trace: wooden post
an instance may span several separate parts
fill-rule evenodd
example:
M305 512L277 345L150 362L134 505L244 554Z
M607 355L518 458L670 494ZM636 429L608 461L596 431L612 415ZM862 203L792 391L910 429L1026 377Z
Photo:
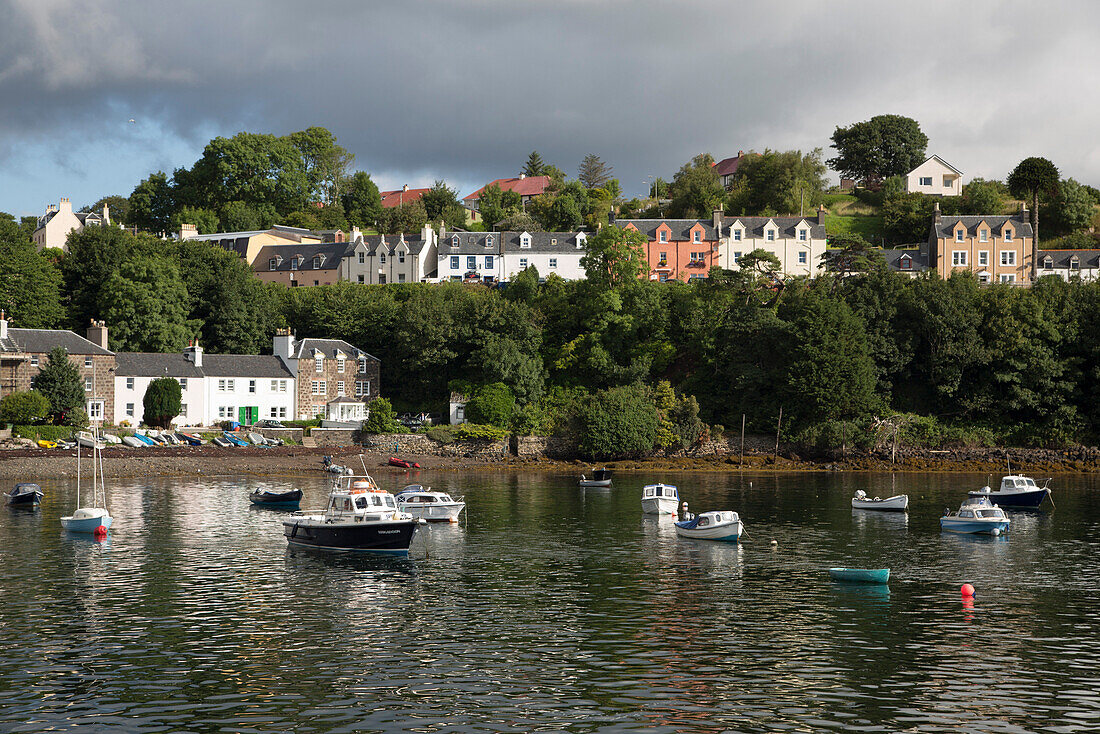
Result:
M744 466L743 465L744 455L745 433L746 417L743 413L742 420L741 432L740 451L740 465Z
M892 451L892 464L896 462L896 455L898 444L898 434L899 430L897 424L894 427L894 437Z
M778 451L780 439L780 435L782 419L783 410L781 405L777 424L777 430L776 439L775 450L773 454L773 458L777 459L778 455Z

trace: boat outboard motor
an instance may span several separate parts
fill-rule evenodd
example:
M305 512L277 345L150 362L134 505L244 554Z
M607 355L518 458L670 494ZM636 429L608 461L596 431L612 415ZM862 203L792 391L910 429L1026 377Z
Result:
M864 500L867 496L865 491L861 489L857 489L855 494L856 498L860 500Z

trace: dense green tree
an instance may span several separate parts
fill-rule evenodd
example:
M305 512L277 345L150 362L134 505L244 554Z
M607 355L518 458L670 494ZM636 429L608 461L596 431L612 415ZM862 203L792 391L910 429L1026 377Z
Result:
M803 212L813 212L824 200L826 166L821 162L822 150L816 149L804 155L798 150L782 152L767 150L762 154L744 157L734 178L727 200L727 208L730 213L752 215Z
M201 157L187 173L177 171L175 177L180 203L205 208L216 208L224 202L241 201L255 210L265 205L273 208L276 213L284 214L304 208L309 201L312 185L311 173L307 171L302 155L290 138L264 134L241 132L231 138L217 137L208 143Z
M129 224L128 219L128 215L130 203L129 198L121 195L111 195L102 197L89 205L83 207L78 211L83 211L101 213L104 206L108 206L108 214L112 224L120 224L125 225Z
M647 241L644 235L634 230L627 230L612 225L602 228L586 241L586 253L579 262L585 270L588 282L600 288L615 288L637 280L648 266L643 249Z
M1052 224L1055 231L1063 234L1067 234L1086 229L1091 226L1095 212L1094 201L1093 197L1086 187L1071 178L1060 182L1056 194L1050 204Z
M1003 212L1007 201L1005 186L1000 181L989 181L979 178L975 178L963 187L961 207L959 213L973 215L999 214Z
M540 197L539 206L535 208L543 227L548 231L578 231L584 223L586 214L590 211L592 202L589 193L579 181L571 181L554 189L552 193ZM548 202L546 197L550 197Z
M24 230L11 215L0 212L0 292L0 306L14 326L26 328L53 328L59 326L65 316L60 290L61 276L55 265L38 251Z
M613 169L597 155L593 153L589 153L584 156L578 170L578 179L585 188L591 189L600 188L609 182L612 178Z
M668 216L679 218L707 217L725 201L726 193L714 168L714 158L708 154L696 155L690 162L684 164L675 175L668 189L668 195L671 199Z
M182 350L199 325L188 319L189 297L175 262L163 256L127 259L105 281L100 299L101 316L110 326L111 348L116 351L171 352Z
M544 171L546 165L537 150L533 150L529 155L527 160L520 173L525 176L530 177L545 175Z
M885 269L886 264L880 249L875 248L859 234L841 234L831 236L828 242L829 248L823 256L827 269L837 275L839 279L834 279L834 286L839 284L850 275Z
M358 171L350 177L343 187L342 201L347 218L350 224L362 227L374 226L382 211L380 192L367 172Z
M895 175L904 175L925 160L925 152L928 140L916 120L898 115L878 115L866 121L855 123L847 127L837 127L831 139L838 155L827 161L829 167L846 177L854 179L874 188L885 178Z
M171 218L177 207L177 203L175 187L169 182L166 174L162 170L152 174L138 184L130 195L126 223L141 230L154 233L167 232L171 225Z
M103 318L107 298L112 297L107 288L107 284L124 262L156 257L164 244L156 238L145 234L136 236L117 228L92 227L70 234L68 241L68 254L61 260L61 271L65 290L69 298L70 322L81 330L90 320ZM116 326L111 323L112 332Z
M500 382L495 382L475 388L466 405L466 415L469 420L474 423L506 427L510 425L512 415L516 402L515 397L507 385Z
M400 425L396 419L396 414L389 400L380 396L369 403L369 415L364 427L365 432L378 434L393 433L400 431Z
M378 219L378 230L384 234L418 233L428 221L428 217L424 205L421 201L417 200L394 207L383 208Z
M258 231L270 228L275 222L277 216L273 208L263 205L254 207L242 201L230 201L222 205L219 209L219 230L226 232L237 232Z
M497 183L484 187L478 197L478 208L486 228L490 230L496 229L496 224L507 217L522 211L522 200L519 194L512 190L502 191Z
M284 225L313 231L317 231L324 228L315 208L306 208L301 210L289 213L281 218L280 223Z
M654 448L658 424L657 410L647 391L640 386L632 385L602 391L584 404L578 417L580 432L578 444L580 452L588 459L602 460L641 455Z
M509 215L499 222L500 231L509 232L534 232L543 230L542 224L535 219L532 215L525 212L521 211Z
M170 217L169 224L170 231L176 233L180 232L182 224L194 224L198 234L210 234L218 232L219 220L217 212L213 210L184 206Z
M48 415L51 407L48 399L37 390L13 392L0 399L0 423L4 422L19 425L29 425L42 422Z
M907 244L927 241L932 222L935 199L919 193L908 193L889 197L884 201L880 210L887 239L893 244Z
M424 207L428 220L434 222L444 218L445 213L452 208L461 206L457 196L458 190L447 186L443 180L436 180L431 188L423 194L420 199Z
M143 399L143 420L148 425L167 429L180 413L182 405L182 391L180 383L173 377L161 377L151 381L146 389Z
M301 131L293 132L288 136L290 142L299 152L306 177L309 194L312 200L328 205L332 205L340 200L342 184L348 177L348 170L356 157L338 144L334 135L324 127L313 126Z
M49 402L51 415L57 422L62 417L84 405L85 395L84 384L79 371L63 347L55 347L48 355L47 360L33 380L33 390L44 396Z
M1039 157L1032 157L1022 160L1009 175L1006 182L1014 197L1031 202L1031 220L1035 247L1039 245L1039 231L1038 226L1040 202L1049 200L1057 194L1059 185L1059 173L1057 167L1049 160Z

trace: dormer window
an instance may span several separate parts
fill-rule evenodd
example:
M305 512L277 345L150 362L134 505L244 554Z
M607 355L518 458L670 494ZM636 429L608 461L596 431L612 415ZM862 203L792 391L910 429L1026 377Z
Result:
M911 269L912 265L912 258L908 254L904 254L899 260L899 268L903 270L907 270Z
M798 229L798 240L802 242L807 241L808 235L808 231L804 229Z
M530 248L531 244L531 238L529 234L523 233L520 238L520 248Z
M701 243L701 232L697 230L692 232L692 243Z
M491 247L493 244L493 236L491 235L487 235L485 239L485 247Z
M742 241L743 231L740 229L733 229L732 232L732 240L738 242Z
M662 230L659 232L658 241L664 243L668 242L668 234L667 230Z
M455 248L459 247L460 245L460 239L458 235L454 235L452 238L451 242L451 246Z
M1078 256L1075 255L1070 259L1069 266L1071 270L1080 270L1080 261Z
M774 242L776 238L776 231L773 229L768 229L765 233L765 237L766 241L770 242Z
M979 232L979 242L988 242L989 238L989 232L985 229L981 229Z
M312 267L315 269L319 269L321 266L322 258L318 256L313 258L312 263Z
M1009 242L1013 241L1013 230L1005 228L1003 238L1005 242Z
M276 258L271 258L269 261L269 270L273 271L277 269L277 267L278 263Z
M299 269L300 261L300 256L295 256L291 261L291 270L295 270Z
M960 243L964 241L965 233L964 229L960 228L955 231L955 241Z
M1053 258L1049 255L1044 258L1043 263L1044 270L1053 270Z

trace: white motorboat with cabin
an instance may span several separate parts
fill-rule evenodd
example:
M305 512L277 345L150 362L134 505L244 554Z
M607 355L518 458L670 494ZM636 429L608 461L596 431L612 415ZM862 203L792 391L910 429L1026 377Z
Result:
M96 434L89 433L93 447L92 454L92 503L87 506L81 506L81 473L80 443L77 444L77 508L71 516L61 517L60 522L66 531L78 533L90 533L98 536L105 535L114 522L106 507L104 477L101 451L103 444Z
M643 486L641 502L644 514L665 514L676 515L679 507L679 497L677 487L673 485L659 483Z
M1001 508L991 503L987 497L968 497L961 505L959 510L953 513L948 510L941 520L941 530L950 532L999 535L1009 529L1010 520Z
M593 469L593 476L589 478L582 474L579 484L580 487L599 488L610 487L612 483L611 470L606 468Z
M1039 507L1043 500L1049 496L1051 491L1048 486L1050 479L1040 488L1032 478L1020 475L1010 475L1002 478L1001 486L994 492L988 485L968 493L971 498L984 497L1001 506L1035 508Z
M731 511L709 511L692 516L687 510L687 503L684 503L684 519L675 523L677 536L686 538L733 542L737 542L743 532L743 525L737 512Z
M282 520L284 533L290 545L337 552L367 552L393 554L407 554L419 520L398 509L393 495L379 487L369 475L342 475L334 478L326 509L323 513L296 513Z
M864 490L856 490L855 496L851 500L852 509L905 512L908 507L908 496L904 494L897 495L883 499L878 497L869 498Z
M458 522L459 516L466 506L461 497L453 498L447 493L434 491L419 484L412 484L405 487L395 495L396 504L398 509L414 517L431 522Z

